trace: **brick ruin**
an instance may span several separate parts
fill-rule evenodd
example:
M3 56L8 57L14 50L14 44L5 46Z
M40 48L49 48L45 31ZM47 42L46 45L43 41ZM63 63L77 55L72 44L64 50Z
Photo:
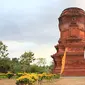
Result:
M85 11L79 8L75 7L70 7L72 8L68 8L64 10L61 14L59 18L59 26L60 34L60 38L57 45L55 46L56 50L56 53L52 55L52 57L54 61L54 66L53 73L60 73L61 67L62 58L64 54L65 48L67 48L66 56L66 60L65 67L64 71L62 75L65 76L85 76L85 61L84 57L85 43Z

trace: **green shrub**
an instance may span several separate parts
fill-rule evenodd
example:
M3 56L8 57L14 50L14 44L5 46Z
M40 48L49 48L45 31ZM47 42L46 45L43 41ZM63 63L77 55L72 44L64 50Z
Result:
M54 74L54 78L57 79L61 78L60 77L60 74Z
M0 79L8 78L7 77L5 73L0 73Z
M9 79L13 77L15 75L13 73L9 72L8 71L7 76Z
M16 76L19 77L23 76L23 73L16 73Z

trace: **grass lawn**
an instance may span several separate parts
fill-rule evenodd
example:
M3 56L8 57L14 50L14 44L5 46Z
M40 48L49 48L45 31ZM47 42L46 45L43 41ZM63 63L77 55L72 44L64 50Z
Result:
M7 76L0 76L0 79L7 79Z

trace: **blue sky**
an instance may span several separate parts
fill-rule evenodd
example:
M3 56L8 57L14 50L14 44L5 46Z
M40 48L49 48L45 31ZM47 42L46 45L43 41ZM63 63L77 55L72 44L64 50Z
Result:
M59 39L59 33L58 22L58 18L63 10L66 8L71 7L77 7L81 8L85 10L85 4L84 6L85 0L0 0L0 40L8 46L9 54L10 52L9 56L10 58L15 57L20 57L20 55L26 51L30 51L34 52L36 58L41 57L43 57L47 59L49 64L52 60L50 56L52 54L56 52L54 45L56 45Z

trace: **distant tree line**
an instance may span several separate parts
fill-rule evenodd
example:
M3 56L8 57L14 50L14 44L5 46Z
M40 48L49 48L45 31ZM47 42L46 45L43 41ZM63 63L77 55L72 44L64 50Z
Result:
M2 43L4 42L0 41L0 72L6 73L6 72L10 71L14 73L23 72L28 72L33 73L31 72L39 73L48 72L52 72L53 64L49 66L47 65L46 64L46 59L45 58L41 58L35 59L34 54L34 53L30 51L29 52L25 52L18 58L14 58L10 59L8 56L9 54L7 48L7 46ZM38 61L34 64L31 63L33 62L35 62L33 61Z

